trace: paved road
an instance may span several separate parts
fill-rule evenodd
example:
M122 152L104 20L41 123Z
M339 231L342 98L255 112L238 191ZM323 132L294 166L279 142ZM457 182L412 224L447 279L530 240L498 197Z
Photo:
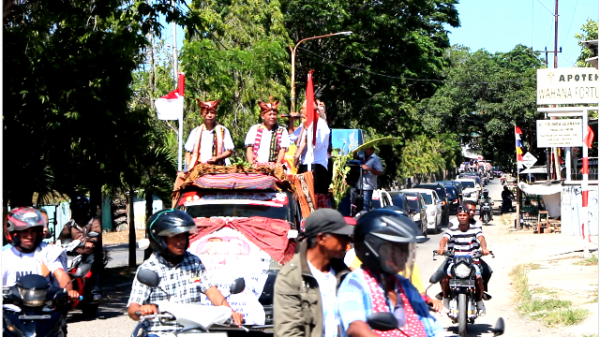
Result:
M129 257L128 245L126 242L125 244L111 245L106 246L108 249L111 260L110 260L106 268L111 268L124 266L128 265ZM136 260L139 265L143 261L144 251L137 249L136 252Z
M440 241L444 232L435 235L429 234L430 240L418 246L416 259L422 274L423 281L428 285L429 277L436 271L443 259L439 258L434 262L432 258L432 251L438 249ZM469 336L493 336L489 331L495 324L497 317L492 316L496 312L493 299L485 303L488 314L487 316L476 319L475 324L469 326ZM502 190L500 181L497 177L486 187L490 192L490 194L494 200L495 208L499 207L500 194ZM436 316L447 330L447 336L454 336L458 333L456 327L446 315L442 316ZM428 294L433 297L441 291L439 284L435 284L429 289ZM489 284L489 288L493 297L494 281L494 277L492 277ZM494 259L486 257L486 261L494 270ZM500 221L500 215L495 215L491 226ZM488 245L493 251L493 240L488 239ZM485 234L487 226L483 230Z

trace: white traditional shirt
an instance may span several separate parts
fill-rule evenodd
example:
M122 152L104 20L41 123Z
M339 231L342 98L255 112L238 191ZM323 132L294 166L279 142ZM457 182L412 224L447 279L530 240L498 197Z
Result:
M273 130L268 130L265 128L262 133L259 147L256 159L254 160L258 163L268 163L269 161L271 138L276 135L277 129L273 127ZM256 139L257 131L258 127L263 124L258 124L252 126L249 130L246 137L245 142L246 147L254 145ZM281 134L281 139L280 148L289 148L290 143L289 132L284 128Z
M318 164L322 166L326 169L328 168L328 154L327 152L329 145L330 134L331 132L326 122L321 118L319 118L317 123L316 142L314 149L314 159L312 162L306 159L307 150L304 151L301 156L301 162L303 165L314 164ZM304 132L302 136L305 140L307 136L307 132Z
M201 138L200 151L200 156L199 160L201 163L205 163L213 157L214 135L214 131L215 129L214 126L212 130L204 130ZM200 129L200 125L191 131L187 141L185 144L185 151L189 152L193 152L195 144L198 138L198 133ZM224 151L230 150L234 150L234 144L232 138L228 129L221 125L219 126L225 129L223 140L223 145ZM230 165L230 161L228 157L225 160L225 165Z

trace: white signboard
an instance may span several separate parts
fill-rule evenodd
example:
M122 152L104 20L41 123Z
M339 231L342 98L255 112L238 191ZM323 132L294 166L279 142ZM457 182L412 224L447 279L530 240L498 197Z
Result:
M582 145L583 134L582 129L582 119L554 119L552 120L537 120L537 148L556 147L581 147Z
M537 69L537 105L566 104L581 104L598 103L599 98L598 85L598 70L594 68L558 68L554 69Z
M529 152L527 152L523 157L523 165L528 168L530 168L537 162L537 158L536 158Z

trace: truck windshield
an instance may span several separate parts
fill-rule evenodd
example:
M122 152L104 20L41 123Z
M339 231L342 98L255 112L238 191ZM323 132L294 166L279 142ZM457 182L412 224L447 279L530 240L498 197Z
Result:
M234 204L212 204L208 205L199 205L187 206L185 211L194 218L213 217L250 217L254 216L291 221L291 219L288 219L289 209L288 207L275 207L260 205Z

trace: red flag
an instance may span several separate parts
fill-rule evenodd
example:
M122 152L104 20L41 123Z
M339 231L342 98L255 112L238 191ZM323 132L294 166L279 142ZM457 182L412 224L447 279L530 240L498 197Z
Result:
M155 105L157 112L157 118L160 120L177 120L183 118L184 98L184 90L185 78L184 73L179 73L178 87L173 91L165 95L160 98L155 100Z
M315 108L314 95L314 89L313 85L312 74L314 70L310 70L308 74L306 94L306 121L305 126L307 130L313 124L313 146L317 145L316 144L316 138L317 124L319 116Z
M515 126L515 133L518 134L522 134L522 133L521 129L517 126Z
M587 128L587 133L585 137L584 136L584 141L585 145L589 148L592 148L592 145L595 135L592 128L588 125Z

